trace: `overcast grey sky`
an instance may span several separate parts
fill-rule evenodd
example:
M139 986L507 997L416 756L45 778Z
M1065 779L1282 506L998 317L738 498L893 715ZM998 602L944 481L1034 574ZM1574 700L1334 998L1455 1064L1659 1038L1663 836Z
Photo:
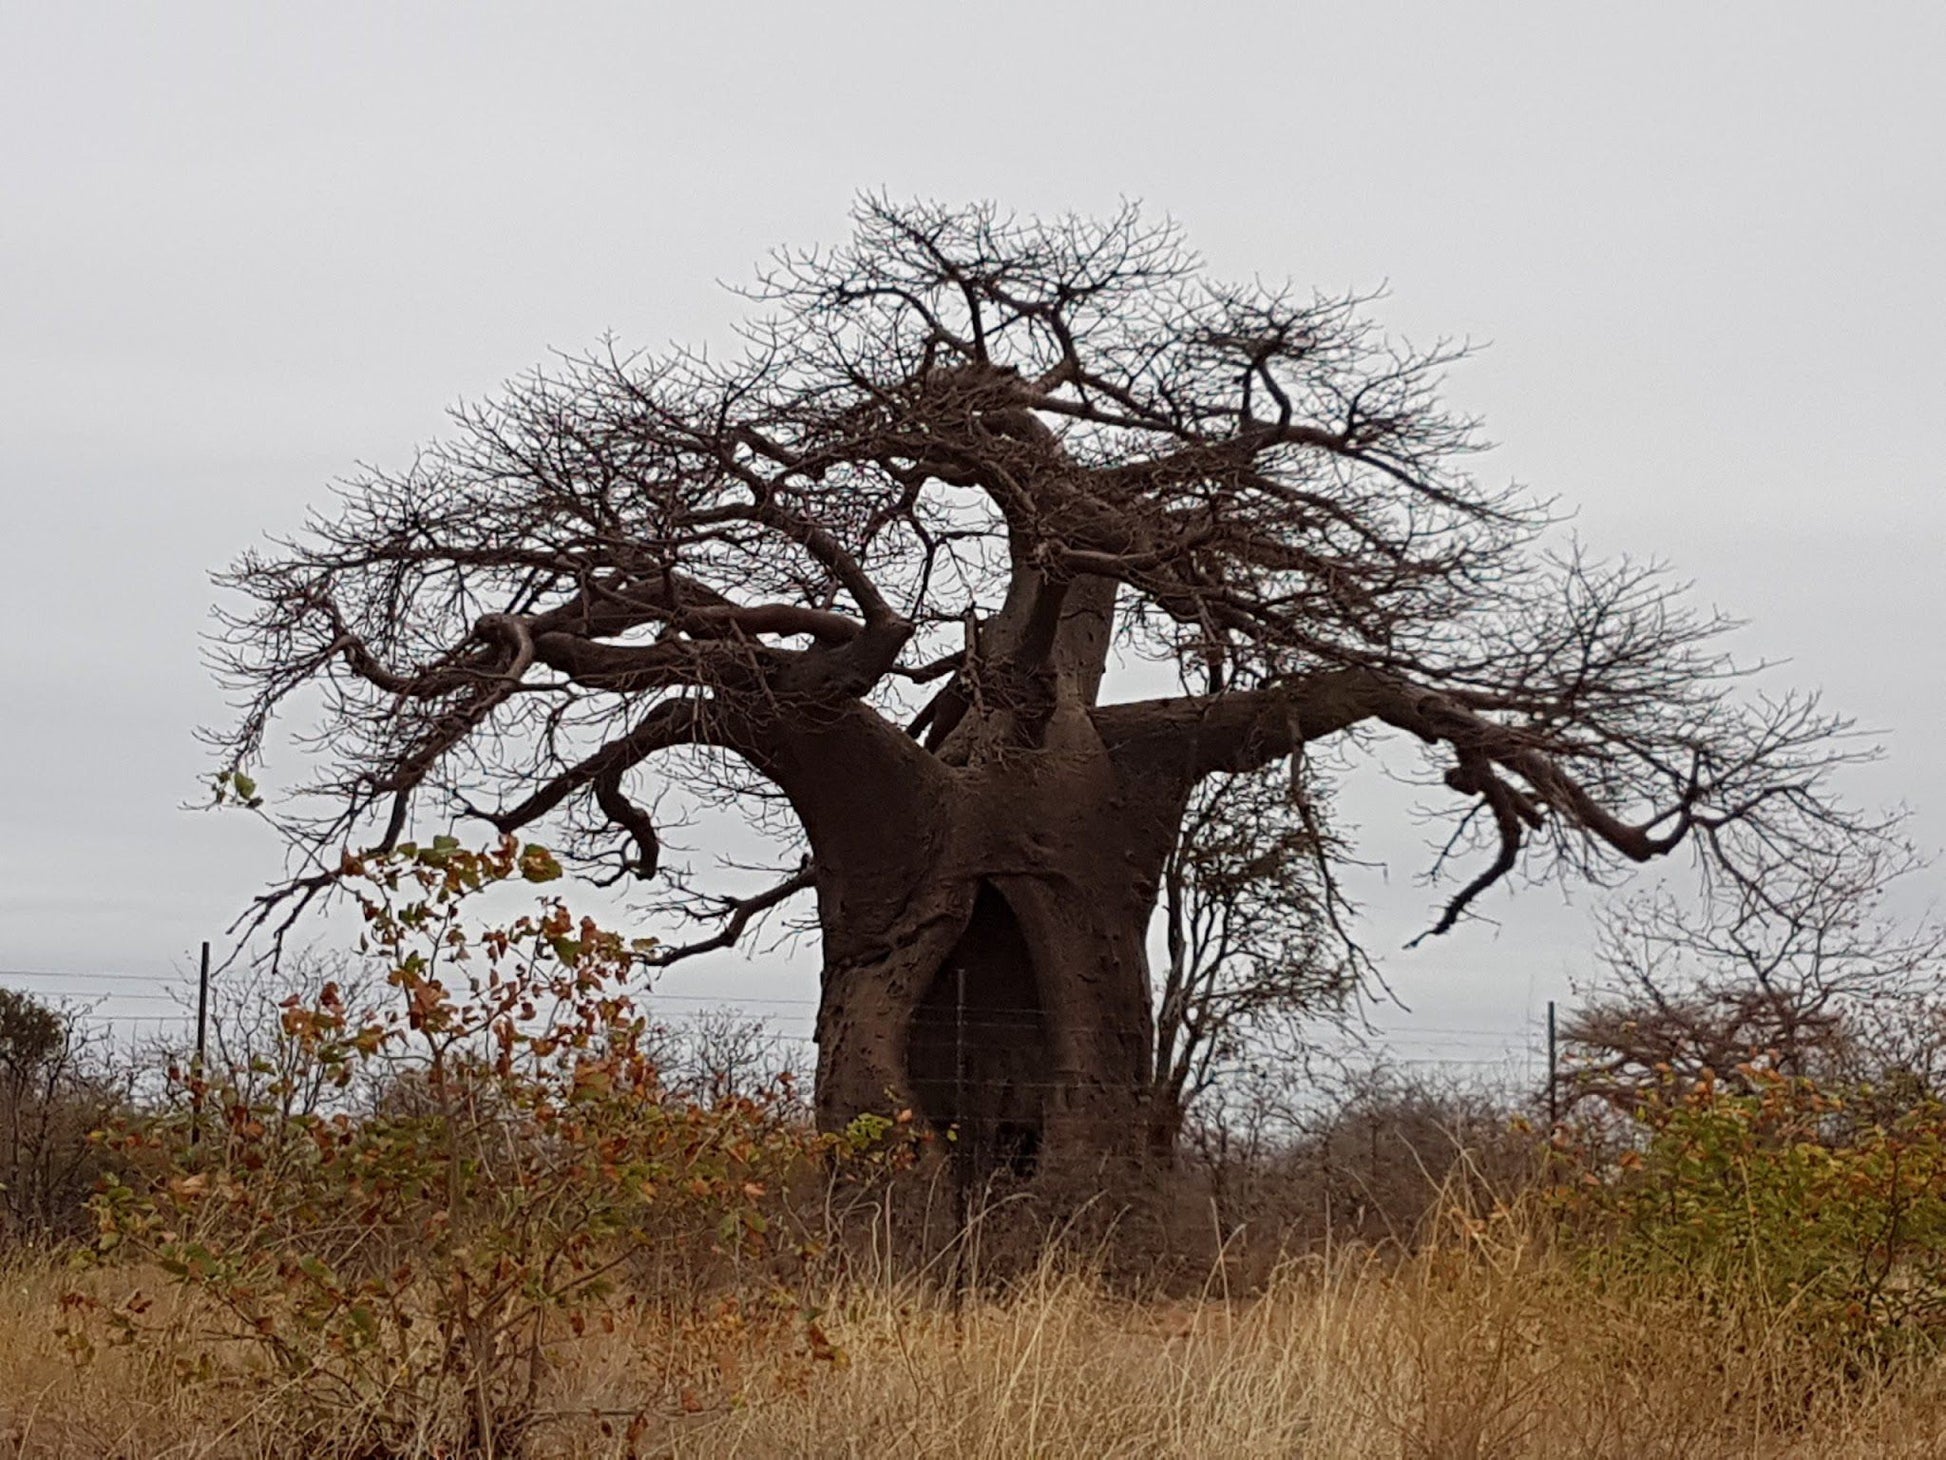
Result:
M714 281L743 279L769 246L838 240L856 190L997 201L1025 212L1104 211L1128 195L1178 219L1218 274L1284 276L1330 289L1390 283L1381 318L1413 339L1463 335L1490 346L1454 375L1450 394L1502 443L1479 467L1559 495L1594 548L1665 556L1712 601L1752 622L1738 643L1885 734L1888 759L1852 782L1859 800L1909 799L1922 842L1946 841L1939 628L1946 505L1939 441L1946 372L1946 6L1930 3L1574 4L718 4L0 4L0 565L10 624L0 647L0 968L171 974L275 869L276 848L247 819L183 813L207 768L191 730L223 714L198 658L214 567L323 499L329 479L361 460L394 463L441 426L443 407L610 329L631 345L722 339L739 306ZM1511 1028L1585 964L1579 921L1547 890L1493 903L1495 917L1386 965L1429 1025ZM1369 889L1381 948L1424 923L1414 836L1383 787L1353 807L1393 876ZM684 987L804 998L811 968L766 959L687 977Z

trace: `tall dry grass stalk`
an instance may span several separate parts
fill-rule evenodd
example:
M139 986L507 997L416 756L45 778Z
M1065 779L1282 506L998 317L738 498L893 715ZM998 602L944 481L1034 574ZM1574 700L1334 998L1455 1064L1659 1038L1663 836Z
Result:
M1404 1256L1349 1249L1284 1263L1260 1292L1140 1301L1116 1295L1057 1258L1008 1290L955 1302L915 1283L855 1277L827 1294L811 1342L802 1316L732 1299L688 1311L638 1306L611 1333L594 1329L567 1347L550 1378L545 1417L525 1441L528 1456L1383 1457L1926 1456L1946 1454L1946 1372L1933 1364L1847 1375L1771 1314L1703 1312L1647 1285L1598 1290L1514 1221L1472 1226L1460 1238ZM75 1276L50 1259L8 1265L0 1302L0 1456L281 1456L274 1390L178 1379L203 1356L194 1311L178 1307L172 1337L140 1347L102 1347L87 1365L74 1364L56 1331ZM145 1285L160 1309L182 1300L124 1271L88 1275L108 1301Z

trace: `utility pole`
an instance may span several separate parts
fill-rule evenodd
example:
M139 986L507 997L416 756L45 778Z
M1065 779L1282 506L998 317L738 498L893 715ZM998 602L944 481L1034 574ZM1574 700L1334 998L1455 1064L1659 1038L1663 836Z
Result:
M957 1127L957 1164L960 1168L960 1184L963 1188L970 1175L971 1147L973 1124L967 1108L967 1080L965 964L963 959L956 959L954 973L955 980L954 1121Z
M211 950L209 941L201 943L201 951L197 1003L197 1022L195 1056L192 1068L192 1122L190 1140L192 1146L199 1143L203 1096L203 1085L207 1044L207 1027Z
M950 1159L953 1173L953 1210L955 1253L950 1307L957 1327L962 1322L970 1239L969 1226L969 1188L973 1177L972 1122L969 1118L967 1099L966 1004L966 973L964 957L955 957L954 1129L955 1147Z
M1550 998L1547 1005L1547 1061L1548 1077L1547 1094L1550 1131L1559 1126L1559 1078L1556 1002Z

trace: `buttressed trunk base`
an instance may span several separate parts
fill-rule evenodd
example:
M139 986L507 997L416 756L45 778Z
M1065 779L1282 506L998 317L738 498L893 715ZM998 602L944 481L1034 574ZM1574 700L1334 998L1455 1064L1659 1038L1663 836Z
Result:
M918 831L892 821L900 799L859 787L853 805L883 809L882 834L840 838L842 849L815 845L826 963L819 1019L818 1113L826 1128L839 1128L859 1114L910 1108L941 1138L953 1131L955 1165L963 1177L1024 1176L1141 1155L1153 1044L1145 933L1178 807L1157 805L1118 778L1104 755L1038 750L1010 753L979 767L935 768Z

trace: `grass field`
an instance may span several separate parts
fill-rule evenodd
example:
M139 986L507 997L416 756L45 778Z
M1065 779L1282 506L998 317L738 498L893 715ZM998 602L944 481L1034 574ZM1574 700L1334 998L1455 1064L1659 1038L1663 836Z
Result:
M1496 1457L1925 1456L1946 1454L1946 1371L1930 1362L1848 1374L1777 1315L1715 1313L1643 1288L1602 1293L1527 1242L1511 1238L1387 1259L1354 1251L1287 1263L1256 1293L1130 1300L1052 1265L1008 1291L952 1304L913 1285L858 1280L828 1293L814 1331L802 1314L728 1296L689 1311L641 1306L564 1343L548 1369L537 1420L516 1452L532 1456L1299 1456ZM0 1301L0 1455L94 1457L268 1456L301 1453L283 1429L275 1385L182 1379L210 1352L182 1293L127 1269L79 1275L45 1260L12 1265ZM112 1303L141 1287L156 1300L144 1318L170 1332L129 1346L106 1344L78 1365L61 1337L62 1297L82 1284ZM351 1414L334 1454L438 1454L437 1447L364 1448Z

